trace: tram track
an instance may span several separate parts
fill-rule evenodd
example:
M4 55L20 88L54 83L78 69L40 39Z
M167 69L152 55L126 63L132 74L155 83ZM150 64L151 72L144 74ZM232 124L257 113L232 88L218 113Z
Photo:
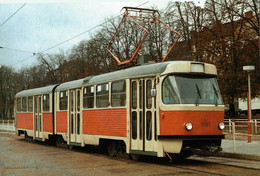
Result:
M231 175L230 173L220 173L221 170L226 170L237 170L238 169L242 171L251 170L254 170L258 172L260 171L260 169L245 167L241 167L241 165L233 165L226 163L218 163L217 160L215 161L208 161L207 159L199 157L197 157L193 159L187 159L184 161L182 162L196 163L196 165L191 164L187 164L179 163L170 165L171 167L175 167L175 168L187 170L191 171L196 172L199 174L214 175L220 176L224 176ZM213 167L216 168L220 168L222 169L220 170L215 170L215 168L212 172L211 168ZM221 160L226 160L226 158L221 158ZM214 160L217 158L212 158L212 160ZM204 166L202 167L197 167L199 166ZM244 172L240 172L242 173ZM235 173L234 175L236 175ZM206 169L208 170L205 170Z

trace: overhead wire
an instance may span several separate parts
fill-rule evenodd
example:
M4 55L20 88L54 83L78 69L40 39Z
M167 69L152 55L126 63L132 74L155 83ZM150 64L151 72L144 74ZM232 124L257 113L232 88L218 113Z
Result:
M108 22L106 21L104 21L104 22L89 29L83 32L68 39L55 45L48 48L42 51L38 52L39 53L43 53L48 51L59 46L72 40L80 36L93 30L105 24L106 23ZM12 65L16 65L25 61L35 56L35 54L33 55L28 57ZM140 7L150 2L148 1L145 2L137 6L138 7ZM113 20L117 18L123 14L119 14L121 15L118 15L110 19L109 21Z
M57 47L58 46L59 46L72 40L80 36L93 30L105 24L106 23L108 22L106 21L96 26L94 26L94 27L87 30L77 35L66 40L51 47L46 49L46 50L41 51L40 53L43 53ZM111 21L122 15L121 13L120 15L118 15L110 19L109 21ZM149 1L146 2L136 7L138 7L142 6L148 3Z
M21 52L30 53L34 55L37 53L33 52L32 52L19 49L12 48L1 46L0 45L0 49L4 49L16 51Z
M0 23L0 28L2 26L8 21L19 11L27 4L25 3L18 9L9 17L1 24Z

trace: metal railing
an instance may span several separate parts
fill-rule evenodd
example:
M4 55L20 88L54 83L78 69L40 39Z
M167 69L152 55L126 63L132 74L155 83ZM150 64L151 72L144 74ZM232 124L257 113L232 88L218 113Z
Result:
M243 136L248 137L248 141L250 144L251 140L251 137L256 136L257 136L258 132L258 129L256 128L260 127L260 120L256 119L249 121L245 119L226 119L224 120L225 126L228 126L228 133L232 134L233 144L233 151L235 154L236 150L236 144L235 139L236 141L236 136ZM239 130L239 134L238 132Z
M251 121L249 121L245 119L226 119L224 120L225 126L228 126L228 129L229 133L234 133L232 132L232 128L233 124L236 130L238 128L241 130L239 131L247 132L247 129L249 125L251 125L253 129L252 133L257 134L258 134L258 129L260 126L260 120L258 119L254 119ZM234 124L231 123L233 122Z

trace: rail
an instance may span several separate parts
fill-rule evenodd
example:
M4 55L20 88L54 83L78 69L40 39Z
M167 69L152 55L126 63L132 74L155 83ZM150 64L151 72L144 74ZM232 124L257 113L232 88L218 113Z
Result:
M249 121L245 119L226 119L224 120L225 126L228 126L228 130L225 130L227 133L232 134L233 144L233 151L235 154L236 150L236 136L248 137L248 143L251 143L251 138L255 136L258 136L258 129L260 126L260 120L258 119L254 119L250 121Z

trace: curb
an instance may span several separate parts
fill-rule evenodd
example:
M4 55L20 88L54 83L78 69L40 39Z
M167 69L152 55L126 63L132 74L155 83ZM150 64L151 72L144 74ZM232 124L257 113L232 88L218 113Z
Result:
M201 156L206 156L223 157L229 158L242 159L249 160L260 161L260 156L254 155L242 154L236 153L220 152L216 152L202 151L196 150L194 151L193 152L193 153Z

